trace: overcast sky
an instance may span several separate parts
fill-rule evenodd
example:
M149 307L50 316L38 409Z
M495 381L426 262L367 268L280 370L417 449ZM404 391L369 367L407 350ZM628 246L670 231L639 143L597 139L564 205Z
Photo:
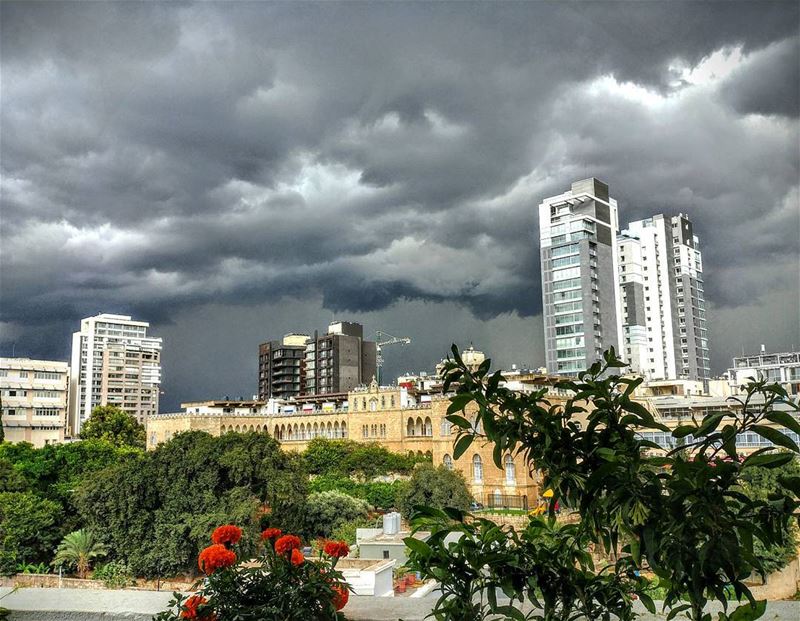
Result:
M741 350L800 348L800 46L798 1L783 2L403 3L265 3L3 2L0 8L2 219L0 226L0 354L65 359L81 317L111 311L151 321L153 334L164 337L162 409L174 409L180 401L256 392L257 344L288 332L322 330L332 318L360 320L370 334L377 329L414 339L410 347L386 349L387 375L433 367L452 341L481 348L501 364L543 365L537 204L581 178L595 176L608 183L624 222L659 213L688 213L703 249L712 370L721 373Z

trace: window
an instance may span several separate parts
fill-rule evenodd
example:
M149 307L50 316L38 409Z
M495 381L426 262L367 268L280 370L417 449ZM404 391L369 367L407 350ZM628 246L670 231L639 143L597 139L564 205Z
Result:
M57 380L61 378L61 374L52 372L35 372L34 379L40 379Z
M511 455L507 455L504 462L506 483L508 485L516 485L516 477L515 466L513 458Z
M472 461L472 468L473 480L476 482L483 482L483 475L482 462L481 458L478 454L474 454Z
M445 454L443 458L443 464L447 470L452 470L453 468L453 462L451 457L449 454Z

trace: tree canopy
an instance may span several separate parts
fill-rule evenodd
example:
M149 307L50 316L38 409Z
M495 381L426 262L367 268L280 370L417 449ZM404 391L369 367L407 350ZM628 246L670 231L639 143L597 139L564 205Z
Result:
M472 497L468 489L466 481L462 473L448 469L442 465L435 467L431 464L421 464L416 467L408 484L400 490L396 504L403 516L408 517L412 514L414 506L421 505L437 508L450 507L465 511L469 509Z
M80 438L85 440L92 439L100 439L105 440L116 446L129 446L141 448L145 448L146 435L144 426L137 421L135 417L115 406L106 405L94 407L89 418L81 425Z
M392 474L409 474L417 463L427 460L420 457L408 456L390 451L376 442L362 443L347 439L316 438L311 440L303 454L309 473L322 475L335 474L358 477L364 480L369 480L377 476Z
M253 550L263 514L276 526L296 530L303 524L306 478L300 458L281 451L276 441L265 434L247 433L213 437L204 432L193 431L180 434L150 452L137 454L135 463L118 463L83 485L79 491L77 501L81 517L87 527L93 530L108 547L114 557L127 563L136 575L156 576L195 571L197 554L206 544L208 532L220 523L236 523L245 529L244 550Z

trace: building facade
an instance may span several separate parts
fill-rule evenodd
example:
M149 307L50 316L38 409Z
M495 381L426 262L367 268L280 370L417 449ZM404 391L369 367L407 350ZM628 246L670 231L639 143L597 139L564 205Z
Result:
M232 432L265 431L277 439L285 450L303 451L313 438L348 438L357 442L377 442L391 451L429 457L435 465L442 465L460 471L464 476L475 500L489 507L507 507L524 508L535 505L538 495L538 475L531 476L522 456L504 456L501 469L494 465L491 445L476 442L466 454L457 459L452 456L456 430L445 418L450 399L438 395L412 396L403 387L380 387L374 382L350 392L297 398L291 403L277 404L257 401L186 403L183 412L153 416L147 420L147 444L148 450L184 431L200 430L216 435Z
M136 417L138 421L144 423L148 416L158 413L161 378L161 361L162 339L146 335L150 323L136 320L124 315L101 314L81 320L81 330L73 334L71 376L68 424L73 435L77 435L83 422L88 419L93 408L99 405L114 405Z
M619 287L622 299L623 355L635 371L650 379L684 379L706 381L710 378L710 364L706 323L702 260L698 237L694 235L691 221L684 214L668 218L661 214L631 223L619 238Z
M67 415L67 401L69 382L69 368L66 362L27 359L23 358L0 358L0 398L2 402L2 424L6 440L12 442L29 442L38 448L48 444L64 442Z
M281 342L273 341L259 345L259 399L284 398L295 396L335 394L349 391L360 385L370 382L377 372L377 342L364 340L362 324L353 322L338 321L330 323L326 334L320 335L315 332L314 336L295 334L287 335Z
M617 284L617 242L618 222L617 203L609 194L608 185L594 178L574 182L568 192L543 200L539 207L540 242L546 367L548 372L574 376L591 365L610 345L620 350L622 329L620 296Z
M733 366L728 371L729 380L734 393L738 393L738 387L748 382L749 378L764 379L771 383L779 383L792 395L800 395L800 352L776 353L767 353L762 350L761 354L733 358Z
M270 398L288 398L298 396L306 392L306 345L310 339L309 335L297 334L286 334L281 341L270 341L259 345L259 383L258 396L260 400L266 400Z

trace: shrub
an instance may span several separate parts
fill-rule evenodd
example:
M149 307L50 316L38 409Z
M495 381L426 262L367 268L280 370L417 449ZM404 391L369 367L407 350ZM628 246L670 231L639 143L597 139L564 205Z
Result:
M107 588L120 589L135 584L135 580L129 566L123 562L119 561L110 561L110 562L100 565L92 572L92 579L97 580L101 580Z
M233 557L234 563L226 562L209 571L206 579L195 585L197 592L189 598L176 592L169 609L154 617L155 621L178 621L182 619L210 620L215 619L254 619L296 621L345 619L340 611L348 601L349 588L336 566L340 554L346 554L346 545L325 545L316 558L305 558L299 549L300 539L292 535L284 535L275 528L263 533L264 549L254 565L242 566L239 561L244 557L237 545L230 542L215 544L204 550L220 547ZM216 553L205 556L222 556Z
M309 473L319 475L330 475L357 476L364 480L369 480L379 476L394 474L409 474L417 463L428 460L422 457L399 454L390 451L376 442L364 443L341 439L335 440L324 438L316 438L310 441L303 455Z
M413 514L413 506L422 505L437 508L451 507L464 511L469 509L472 497L467 487L466 481L462 473L453 470L449 470L442 465L435 467L431 464L421 464L416 467L409 483L399 490L396 505L406 518Z
M335 529L348 522L367 518L369 511L369 507L366 501L335 491L309 494L306 504L306 533L311 537L329 537Z
M383 509L390 509L396 507L396 500L400 492L408 486L407 482L398 480L391 482L375 481L363 483L357 482L346 476L329 474L314 477L309 484L309 492L337 491L342 492L354 497L364 499L371 506Z
M357 519L340 523L337 527L333 529L331 537L336 540L341 540L346 542L350 545L356 544L356 532L358 528L374 528L380 518L373 519L367 518L359 518Z
M0 497L0 574L7 575L15 573L17 566L21 564L36 563L49 561L60 534L59 526L62 519L62 512L59 504L50 500L43 499L30 492L1 492Z

